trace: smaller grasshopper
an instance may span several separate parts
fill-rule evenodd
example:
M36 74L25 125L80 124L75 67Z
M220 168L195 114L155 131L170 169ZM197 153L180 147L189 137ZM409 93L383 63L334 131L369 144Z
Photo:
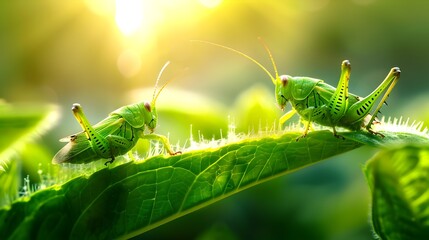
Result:
M220 47L236 53L252 61L268 74L275 86L275 96L278 105L283 111L288 101L292 104L292 109L281 117L279 121L280 129L286 121L296 113L300 115L301 119L305 121L305 129L303 135L297 138L297 141L306 136L309 130L311 122L314 122L324 126L328 126L333 128L333 133L335 137L342 137L337 134L336 127L342 127L354 131L365 129L372 134L384 137L381 133L376 132L371 129L372 125L377 122L376 116L400 77L400 69L397 67L392 68L383 82L371 93L367 96L363 98L348 92L348 84L350 76L351 64L347 59L342 62L340 79L336 88L326 83L322 80L308 77L294 77L287 75L283 75L279 76L275 62L268 47L261 41L269 56L275 72L275 77L261 64L257 61L249 56L239 51L229 47L214 43L199 40L195 42L205 43ZM382 95L381 99L372 116L370 112L376 102ZM381 94L385 91L384 95Z
M84 131L59 140L63 142L69 142L53 157L52 164L67 163L88 163L100 159L107 159L111 158L111 160L106 162L105 165L114 161L116 156L122 155L130 151L136 144L140 138L155 140L162 142L165 149L170 155L175 155L182 152L174 152L171 147L167 138L164 136L152 133L157 125L157 114L155 104L158 97L163 89L170 81L166 82L160 89L159 92L155 92L162 73L169 63L168 61L163 67L160 72L157 79L151 103L147 102L141 102L122 107L110 113L108 117L93 126L89 122L79 104L73 104L72 111L76 119ZM144 134L145 125L149 130L151 134Z

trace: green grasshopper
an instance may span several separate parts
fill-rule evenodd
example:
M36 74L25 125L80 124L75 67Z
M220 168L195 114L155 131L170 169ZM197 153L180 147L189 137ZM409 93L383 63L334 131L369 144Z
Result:
M59 140L64 142L68 142L53 158L52 163L56 164L63 163L74 163L78 164L91 162L100 159L107 159L111 158L111 160L106 162L105 165L114 161L116 156L122 155L130 151L136 144L140 138L152 140L156 140L162 142L165 149L171 156L181 152L174 152L171 147L168 140L165 136L154 134L153 131L157 125L157 114L155 104L159 95L169 81L164 84L156 94L156 87L160 78L162 73L169 63L168 61L163 67L160 72L157 79L153 96L151 103L147 102L141 102L134 104L124 106L110 113L108 117L93 126L89 122L79 104L73 104L72 111L76 119L84 131ZM144 134L145 125L149 130L151 134Z
M305 129L303 135L297 138L297 140L306 136L312 122L333 128L333 133L335 137L342 137L336 132L336 127L342 127L354 131L365 129L370 133L384 137L381 133L376 132L370 128L375 123L377 123L376 116L400 77L400 69L397 67L392 68L387 76L381 84L371 93L367 96L363 98L348 92L348 85L351 69L351 63L347 60L343 61L341 65L341 73L337 88L326 83L322 80L308 77L294 77L287 75L283 75L279 76L275 62L269 49L262 41L262 43L269 56L275 72L275 77L260 63L246 54L232 48L218 44L204 41L196 41L217 46L234 52L252 61L268 74L275 86L275 95L277 103L283 111L289 101L292 106L292 110L284 114L279 120L279 126L282 127L284 123L296 113L305 121ZM376 102L382 95L381 99L373 114L369 114ZM382 94L386 89L386 93Z

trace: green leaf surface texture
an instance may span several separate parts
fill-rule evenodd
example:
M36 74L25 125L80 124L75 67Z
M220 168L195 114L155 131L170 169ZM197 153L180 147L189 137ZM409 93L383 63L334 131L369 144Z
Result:
M387 149L380 152L372 159L368 163L365 169L366 176L372 192L372 220L375 233L383 239L429 239L429 144L407 145L391 149Z
M111 168L105 168L89 176L83 176L73 179L62 185L57 185L37 192L29 197L17 201L6 209L0 210L0 235L5 239L51 239L60 238L83 239L130 238L245 189L273 178L313 164L330 157L362 146L362 143L351 140L335 138L330 131L317 131L309 134L306 138L296 141L300 133L289 133L267 137L244 140L216 148L186 152L180 155L168 157L158 156L143 161L131 162Z

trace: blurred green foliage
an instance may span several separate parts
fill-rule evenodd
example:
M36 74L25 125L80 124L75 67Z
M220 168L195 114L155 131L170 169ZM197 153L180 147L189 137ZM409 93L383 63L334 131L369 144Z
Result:
M366 95L378 85L391 67L398 66L402 71L401 79L388 100L389 106L382 109L384 115L409 117L413 120L429 122L427 107L429 83L426 79L429 33L428 3L424 1L376 0L287 0L283 1L269 0L263 2L254 0L223 1L215 8L204 8L195 1L177 1L181 8L167 1L160 1L156 8L149 10L163 16L151 21L150 32L125 37L121 32L110 9L97 6L97 2L103 2L102 6L115 6L114 1L62 1L44 0L35 2L17 1L0 1L0 97L10 102L25 101L41 101L55 103L62 106L60 124L43 137L43 142L52 156L63 145L56 140L81 129L71 114L70 106L77 101L84 106L90 121L95 124L113 110L131 102L130 95L138 88L153 88L160 67L169 59L172 63L161 81L180 75L166 89L182 89L199 95L208 105L203 109L211 113L204 116L199 100L182 103L183 98L167 91L160 96L160 126L156 131L184 144L189 137L191 124L195 139L200 130L205 138L220 137L220 128L226 131L229 116L236 121L238 130L246 133L255 126L264 126L281 111L275 106L274 95L265 94L274 90L265 73L245 59L223 50L190 42L191 39L209 40L236 48L252 56L270 69L270 63L266 53L256 39L260 35L271 49L281 74L300 75L320 78L333 85L338 81L342 59L350 59L353 69L350 84L350 91L359 95ZM284 238L301 240L304 236L321 239L371 239L367 219L369 193L360 167L373 153L374 149L366 148L339 157L247 191L149 232L146 237L179 238L195 238L214 231L239 238L256 239L262 236L273 239ZM119 69L124 64L138 67L132 75ZM119 61L125 50L134 50L132 57ZM150 92L137 98L151 100ZM22 173L37 176L32 169ZM333 221L331 215L341 216ZM161 103L161 99L168 99L168 103Z
M38 104L11 104L4 102L0 102L0 131L2 134L0 140L0 207L7 206L20 195L31 193L31 189L27 189L23 192L19 193L24 185L23 178L30 180L30 174L33 183L44 184L39 173L41 165L47 170L52 156L46 145L40 139L40 135L50 129L56 124L57 116L57 107L52 105ZM50 174L46 170L45 175Z
M419 144L412 144L382 151L369 161L365 168L365 172L372 192L372 221L375 232L379 235L381 239L396 239L400 240L407 239L426 239L429 235L429 175L428 167L429 165L429 151L427 144L423 145Z

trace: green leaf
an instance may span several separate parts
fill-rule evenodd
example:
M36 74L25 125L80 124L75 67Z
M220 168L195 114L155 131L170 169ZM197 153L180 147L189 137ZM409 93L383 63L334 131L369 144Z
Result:
M31 104L7 104L3 102L0 102L0 131L2 135L0 139L0 175L2 168L6 167L11 155L19 151L26 143L55 125L57 117L57 109L55 105Z
M54 126L58 115L56 106L45 104L8 104L0 101L0 130L1 134L0 141L0 207L11 204L12 201L18 197L18 192L22 178L21 173L22 169L32 169L29 175L36 172L35 170L42 159L49 159L52 157L46 158L47 154L42 151L43 146L36 144L33 140L48 129Z
M421 144L429 144L429 140L428 136L423 133L418 134L414 134L405 132L379 132L384 135L382 137L378 136L365 131L356 131L352 132L344 132L340 134L347 139L353 140L369 146L378 147L389 147L401 145L410 143Z
M375 232L383 239L428 239L429 233L429 149L428 145L408 145L392 149L387 149L377 154L373 159L369 161L365 169L366 176L372 192L372 221Z
M0 235L13 238L102 238L132 237L243 190L276 177L310 165L333 156L357 148L363 144L354 141L335 138L330 131L311 132L306 138L296 141L300 133L287 133L281 136L276 136L245 140L218 148L194 151L171 157L156 156L145 161L128 163L112 168L105 168L87 177L79 177L60 186L56 186L37 192L30 198L15 202L11 207L0 211Z
M11 161L11 162L8 166L7 172L0 173L0 208L4 206L6 206L10 205L13 201L14 200L18 198L18 194L20 185L19 170L17 161Z

